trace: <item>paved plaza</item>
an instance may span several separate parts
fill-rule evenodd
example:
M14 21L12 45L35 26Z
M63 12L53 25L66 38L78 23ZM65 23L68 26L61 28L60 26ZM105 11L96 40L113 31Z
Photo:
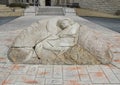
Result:
M10 50L8 50L16 36L21 32L21 30L27 27L34 22L38 21L36 20L41 20L43 19L53 17L51 16L44 16L40 17L36 16L37 17L26 16L24 16L7 23L0 26L0 85L120 85L120 69L112 65L36 65L18 64L11 64L8 59L7 56L7 52ZM82 18L74 17L72 17L73 19L81 24L87 25L88 26L92 28L97 29L98 27L102 29L103 27L88 21ZM106 29L106 30L111 31L111 30Z
M120 85L120 69L118 69L115 67L111 65L25 65L21 64L17 65L7 64L0 64L0 80L1 84L0 85Z
M28 27L33 23L39 20L45 19L47 18L51 18L54 16L35 16L31 15L33 16L23 16L15 19L5 24L0 25L0 85L120 85L120 69L110 64L108 65L45 65L19 64L13 64L8 60L7 55L8 52L11 45L12 45L13 41L20 32L24 29ZM99 29L97 30L104 29L108 32L110 32L113 30L110 30L104 27L77 16L72 16L68 14L68 15L66 16L71 18L80 24L89 26L89 28L94 29ZM116 62L120 63L120 61L118 61Z

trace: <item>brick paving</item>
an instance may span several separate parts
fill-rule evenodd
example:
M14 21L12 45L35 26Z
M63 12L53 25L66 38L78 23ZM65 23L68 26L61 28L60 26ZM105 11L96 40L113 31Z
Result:
M0 66L0 85L120 85L120 69L118 69L115 67L111 65L34 65L16 64L5 64L1 63Z
M9 61L7 57L7 52L10 50L8 50L12 43L12 42L15 38L21 31L22 30L17 30L19 31L6 31L0 32L0 85L120 85L120 69L117 68L111 65L36 65L18 64L11 64Z

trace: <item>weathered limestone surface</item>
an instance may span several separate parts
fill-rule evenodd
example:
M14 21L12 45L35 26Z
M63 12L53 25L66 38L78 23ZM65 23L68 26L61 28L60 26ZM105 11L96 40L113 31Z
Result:
M34 46L38 41L39 39L39 41L44 40L42 39L49 37L47 36L51 36L49 35L52 33L47 31L47 26L46 28L47 24L46 26L48 20L43 20L43 21L32 24L32 25L21 32L19 36L18 35L14 43L13 44L14 47L34 47ZM50 31L52 31L51 29Z
M30 64L34 64L34 60L35 62L35 64L40 62L40 59L39 61L35 52L32 48L11 48L9 54L9 56L13 56L14 57L10 57L10 60L15 63L25 63L23 64L27 63Z
M81 46L78 44L76 45L68 50L68 51L64 53L64 55L66 59L67 60L68 60L70 64L74 64L72 63L77 64L85 64L83 65L88 64L86 65L93 64L100 64L101 62L97 60L97 58L91 54L91 53L86 50Z
M8 58L14 63L21 63L40 64L100 64L100 63L104 64L111 63L119 67L120 65L119 60L120 62L120 38L120 34L119 33L109 32L102 29L100 30L102 31L95 29L90 29L89 27L85 26L82 25L82 26L70 19L65 17L55 17L57 18L48 19L39 21L33 24L29 27L23 30L15 40L13 44L9 50L8 54Z
M87 27L83 26L81 30L80 29L79 41L81 45L82 47L83 45L83 49L84 48L89 52L98 58L98 60L99 60L103 63L109 63L111 61L111 57L109 55L107 51L108 49L108 45L106 41L108 41L104 38L106 37L102 35L103 34L99 32L92 29L90 29Z
M80 30L79 37L79 41L78 41L80 45L94 56L103 64L111 63L118 67L120 67L120 34L115 32L109 31L104 30L106 29L97 30L99 29L90 29L90 28L86 26L82 26Z

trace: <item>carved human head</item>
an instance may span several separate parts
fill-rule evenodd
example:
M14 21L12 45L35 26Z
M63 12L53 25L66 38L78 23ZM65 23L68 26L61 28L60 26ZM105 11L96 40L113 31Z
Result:
M59 20L58 19L57 26L58 26L63 30L68 27L72 25L74 23L71 19L67 18Z

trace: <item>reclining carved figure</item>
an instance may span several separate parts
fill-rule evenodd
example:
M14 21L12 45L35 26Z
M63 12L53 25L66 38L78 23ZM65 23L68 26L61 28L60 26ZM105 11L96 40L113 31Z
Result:
M42 20L37 22L33 24L29 27L25 29L18 35L13 43L13 44L9 50L8 55L9 61L10 59L13 63L38 64L98 64L102 63L103 64L107 64L111 63L117 66L120 66L119 63L120 57L120 46L119 48L120 42L120 34L118 33L113 32L109 30L103 29L93 29L86 26L82 26L70 19L65 17L57 17L55 18Z
M28 63L32 62L46 64L54 64L56 58L58 58L60 56L70 48L76 45L78 40L78 34L80 26L78 23L76 23L70 19L68 18L64 18L62 19L56 19L43 21L39 22L35 25L35 24L32 26L24 30L23 31L16 39L11 48L9 54L9 58L12 62L17 63ZM56 23L57 24L52 24L51 20L52 21ZM36 60L39 59L41 60L37 62ZM38 29L38 25L40 25L39 27ZM35 30L35 34L34 32Z

